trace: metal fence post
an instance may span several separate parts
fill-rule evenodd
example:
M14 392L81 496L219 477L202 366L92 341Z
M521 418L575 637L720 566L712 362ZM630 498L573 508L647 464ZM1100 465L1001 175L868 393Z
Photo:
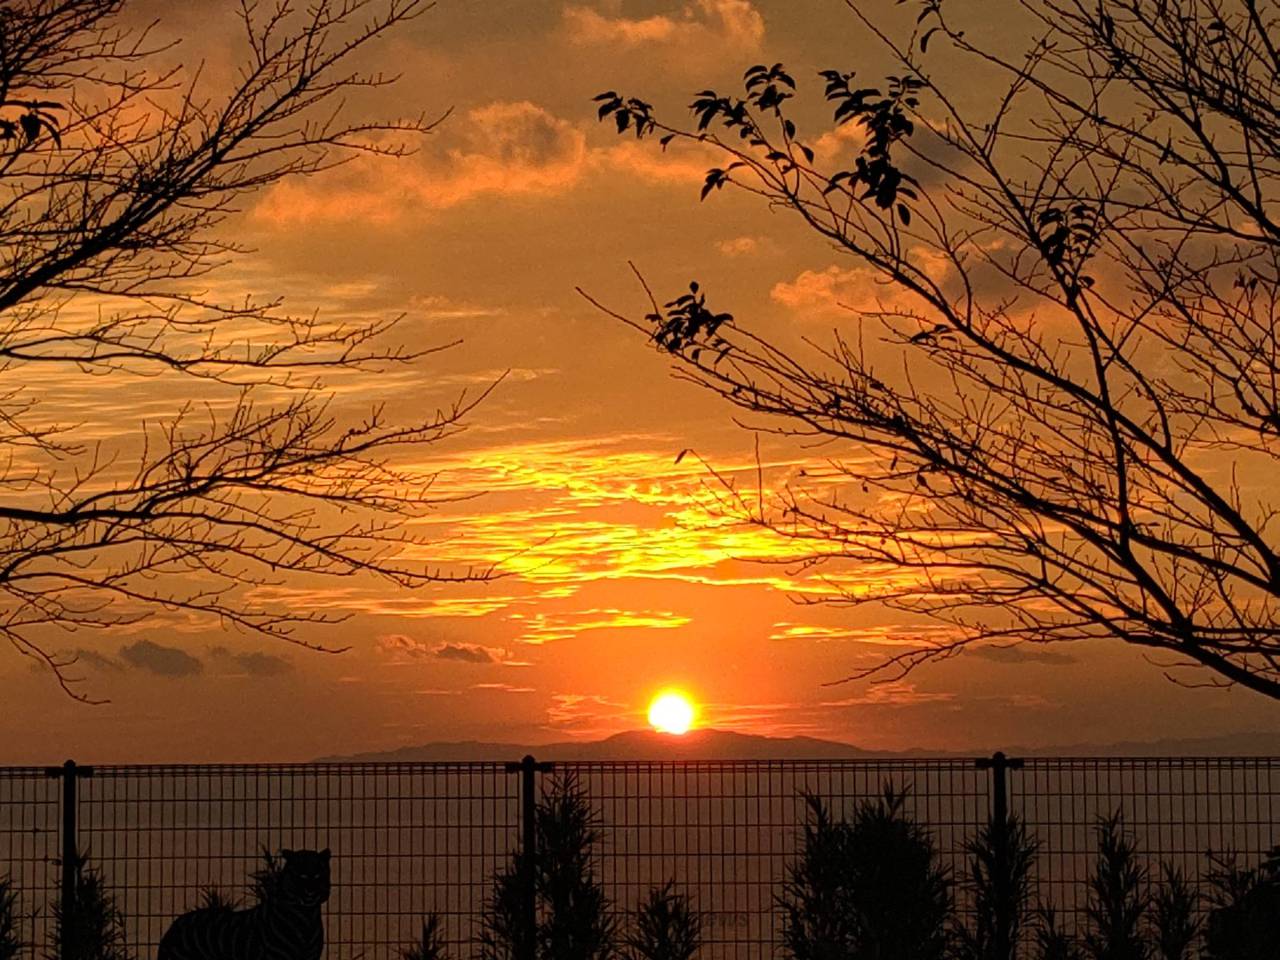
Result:
M61 810L61 864L60 904L63 917L73 907L77 894L79 874L82 865L78 837L78 779L92 775L93 767L80 766L68 758L61 767L47 767L45 773L52 778L60 778L62 787ZM69 947L64 938L61 944L64 960Z
M518 763L509 763L507 767L508 773L520 773L521 825L522 832L520 864L522 876L521 890L523 898L521 913L521 928L516 960L536 960L537 944L537 866L538 847L536 823L537 811L537 774L551 771L555 765L549 762L538 763L532 755L527 755Z
M1007 770L1023 768L1023 759L1009 758L1001 751L997 751L989 758L977 759L976 766L980 769L990 769L992 778L991 835L993 850L992 874L998 888L1003 888L1008 875L1009 866L1008 831L1008 789ZM996 899L996 909L1000 915L994 918L994 940L995 956L1001 960L1012 960L1014 945L1010 941L1013 918L1004 914L1012 895L1012 891L1002 889Z

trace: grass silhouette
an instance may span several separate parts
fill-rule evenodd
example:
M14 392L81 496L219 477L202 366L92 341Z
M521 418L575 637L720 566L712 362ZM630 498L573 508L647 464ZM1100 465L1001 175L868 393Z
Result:
M423 923L419 941L401 952L401 960L450 960L441 928L441 920L438 914L430 913Z
M125 920L99 869L87 867L88 857L83 854L78 857L72 896L67 903L60 896L53 905L54 926L48 956L52 960L132 960L126 946Z
M701 946L702 928L702 917L690 904L688 897L677 892L673 881L669 881L661 887L652 889L638 907L632 928L625 937L627 960L693 960Z
M20 912L21 907L19 894L9 876L0 877L0 960L15 960L24 948L19 932Z

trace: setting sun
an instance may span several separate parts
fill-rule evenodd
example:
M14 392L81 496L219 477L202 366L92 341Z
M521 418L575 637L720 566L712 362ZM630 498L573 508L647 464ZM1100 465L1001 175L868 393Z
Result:
M659 732L680 735L686 733L692 726L695 715L695 709L689 698L679 691L667 690L659 693L651 702L648 713L649 723Z

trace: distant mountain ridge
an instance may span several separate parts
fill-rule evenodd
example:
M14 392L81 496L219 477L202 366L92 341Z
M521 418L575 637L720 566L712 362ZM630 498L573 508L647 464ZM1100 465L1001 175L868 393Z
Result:
M392 750L320 758L322 762L343 761L424 761L517 760L529 753L541 760L659 760L676 759L729 760L760 759L845 759L887 757L891 754L863 750L852 745L806 737L776 738L712 729L701 729L677 736L642 730L622 732L597 741L572 741L534 745L477 741L443 742L403 747Z
M572 741L534 745L477 741L439 742L408 746L389 750L319 758L319 762L452 762L491 760L517 760L529 753L541 760L583 761L674 760L750 760L903 759L973 757L989 755L995 748L964 751L911 750L905 751L875 751L840 742L807 737L778 738L707 728L676 737L645 730L627 731L596 741ZM1080 743L1040 747L998 746L1011 757L1093 756L1198 757L1280 756L1280 732L1259 731L1202 738L1115 742L1110 744Z

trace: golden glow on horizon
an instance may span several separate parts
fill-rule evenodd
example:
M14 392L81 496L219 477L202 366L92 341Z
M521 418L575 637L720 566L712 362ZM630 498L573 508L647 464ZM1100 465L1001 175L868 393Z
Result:
M681 736L692 728L696 713L695 707L687 695L677 690L665 690L658 693L649 705L648 716L649 723L656 731Z

